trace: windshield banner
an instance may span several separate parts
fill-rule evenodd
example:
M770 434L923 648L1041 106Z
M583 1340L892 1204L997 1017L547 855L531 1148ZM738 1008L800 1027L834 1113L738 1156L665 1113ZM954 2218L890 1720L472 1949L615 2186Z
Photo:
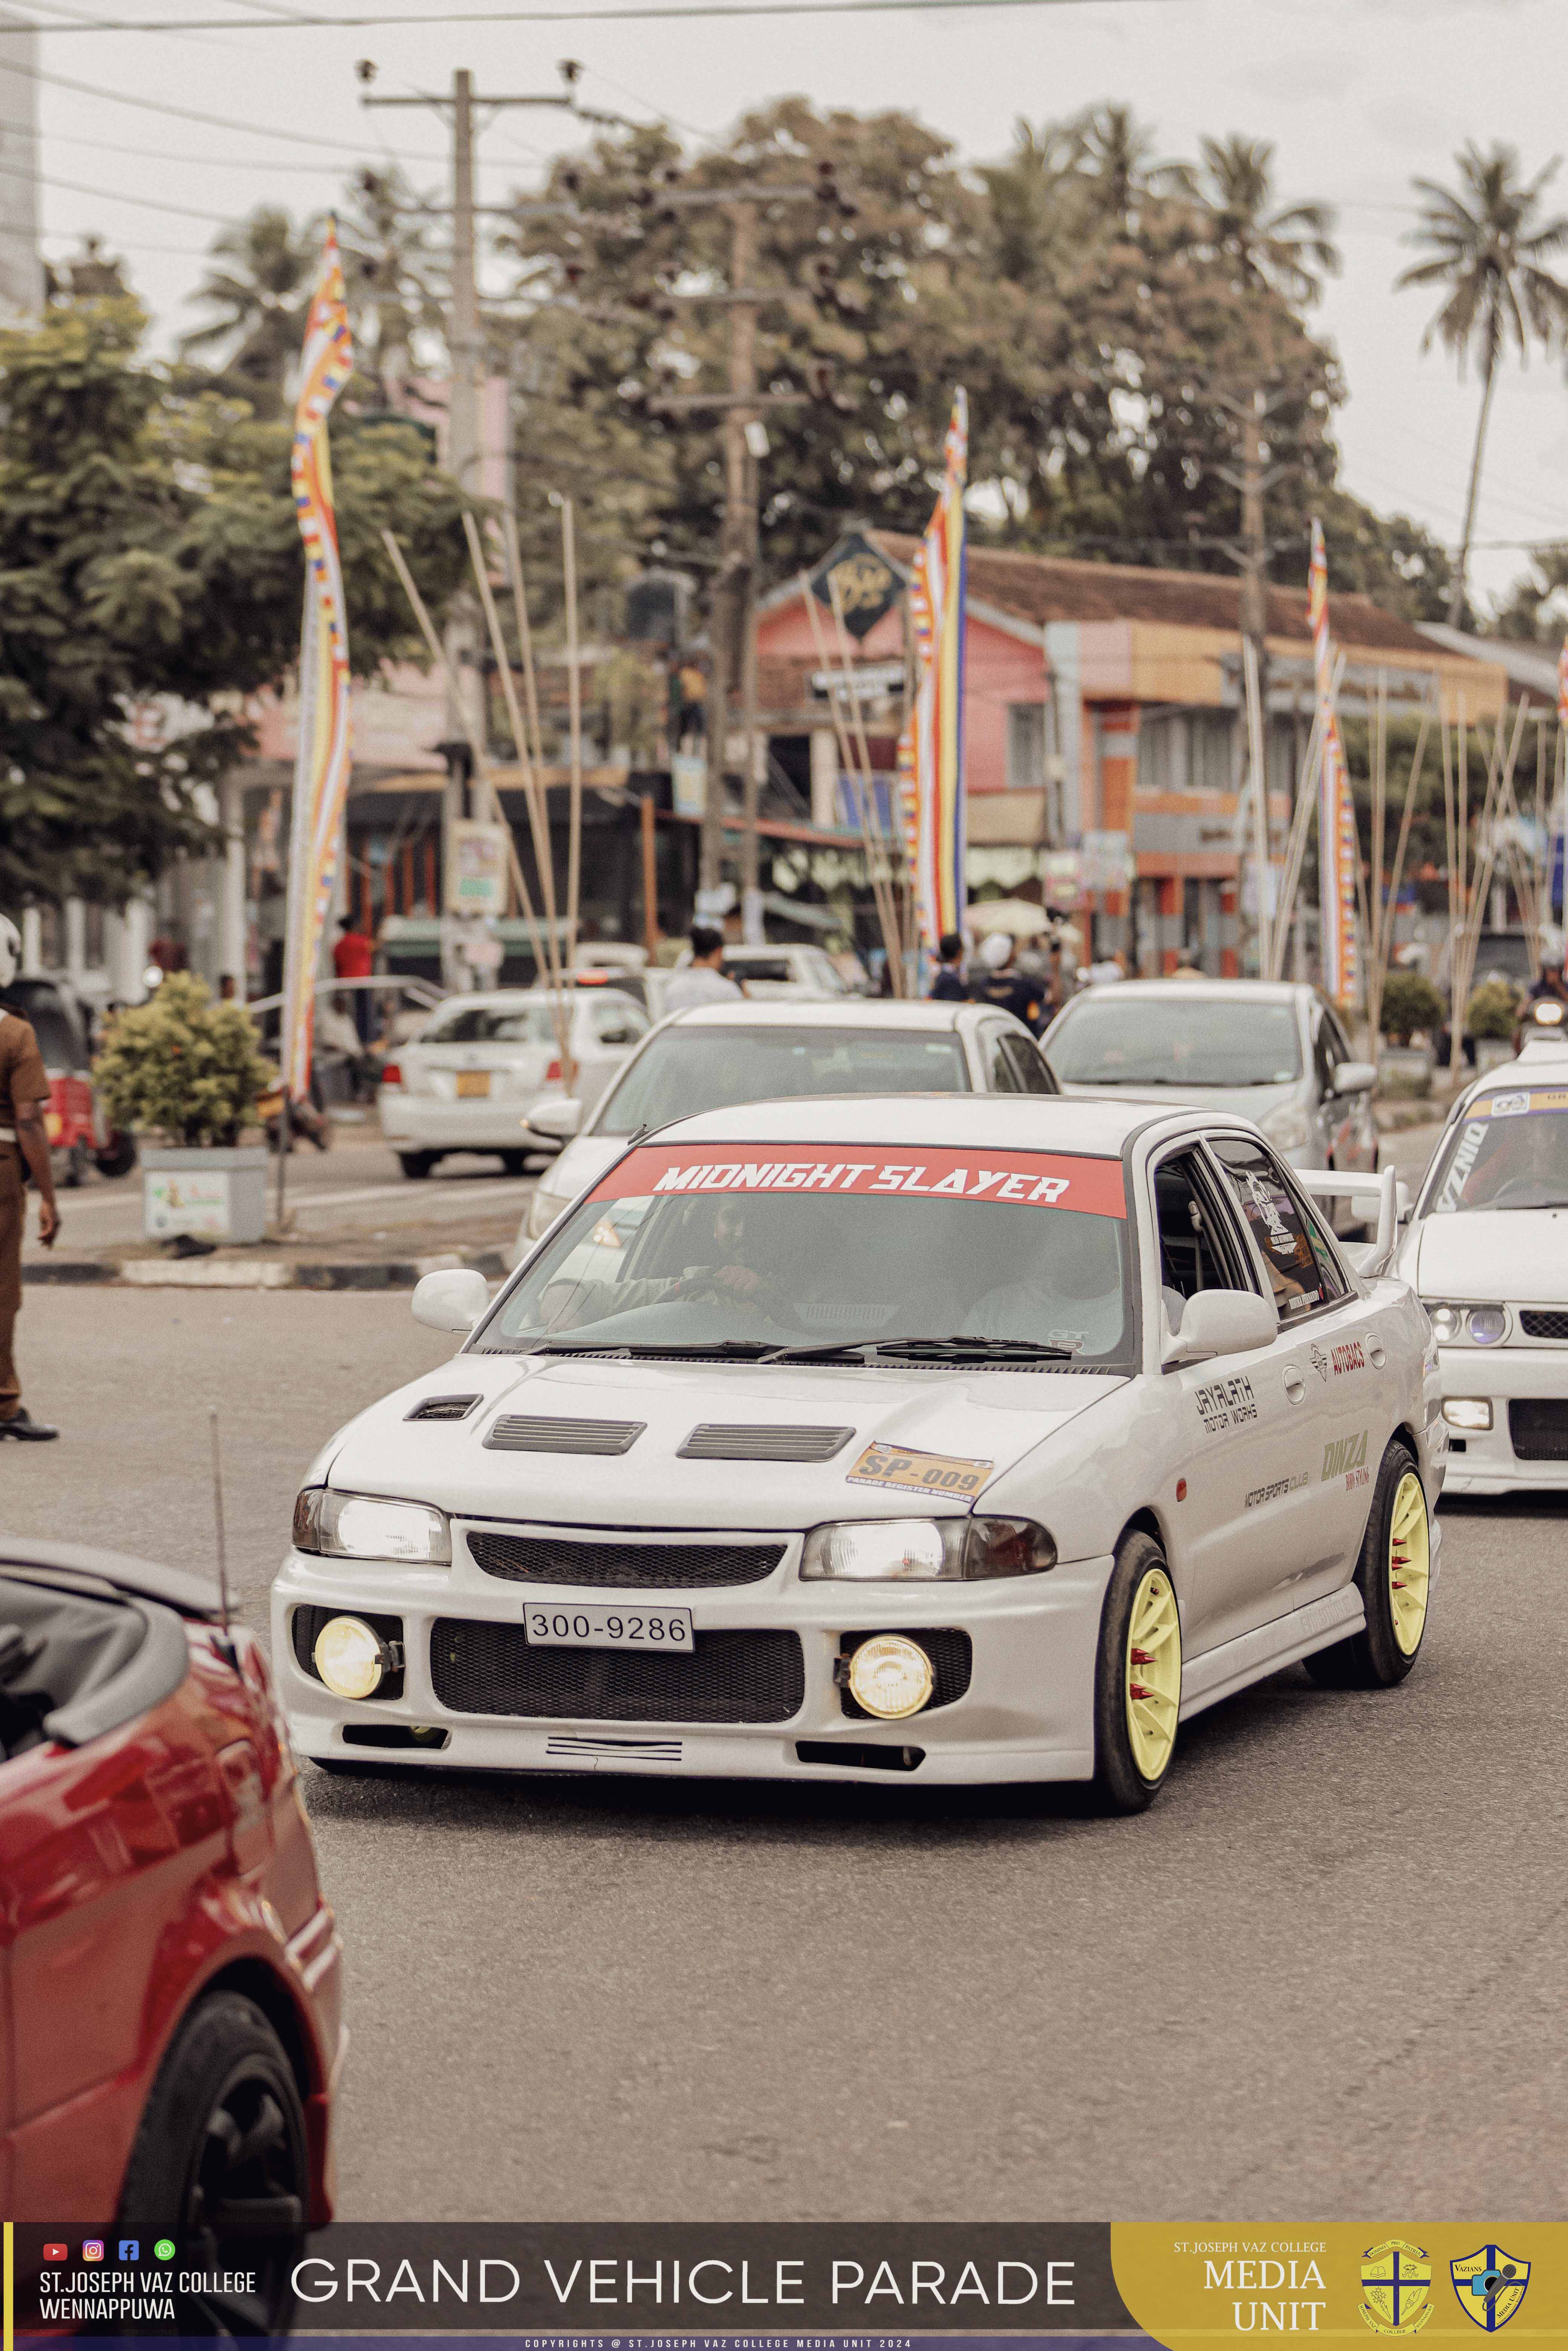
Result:
M1537 1089L1499 1092L1476 1102L1466 1114L1470 1118L1500 1118L1511 1116L1563 1113L1568 1110L1568 1090L1558 1088L1547 1090Z
M849 1144L786 1157L769 1156L756 1145L737 1147L755 1155L717 1159L713 1151L645 1146L632 1150L598 1185L591 1197L607 1199L674 1193L805 1191L823 1194L915 1195L1061 1208L1123 1219L1126 1215L1123 1166L1118 1159L1028 1152L967 1151L905 1145L895 1158L889 1147Z

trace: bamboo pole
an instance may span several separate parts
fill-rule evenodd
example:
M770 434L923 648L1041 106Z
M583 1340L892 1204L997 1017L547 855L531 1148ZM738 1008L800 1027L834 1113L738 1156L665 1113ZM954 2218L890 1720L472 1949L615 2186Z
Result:
M1396 905L1401 884L1430 726L1431 710L1424 708L1406 779L1405 798L1394 861L1389 876L1386 918L1382 925L1376 967L1376 1019L1369 1013L1373 1055L1376 1052L1382 1006L1392 955Z
M551 987L560 987L562 976L553 869L544 786L538 768L530 758L517 700L516 690L485 559L482 540L474 516L465 512L464 519L473 565L523 776L525 797L544 904L549 956L548 976Z
M562 499L561 520L569 674L570 782L567 901L568 967L575 967L580 903L582 783L581 708L574 509L571 498Z
M532 754L536 768L542 771L544 766L538 689L517 521L514 510L508 506L503 512L503 531L507 555L532 740Z
M800 574L800 586L819 663L829 682L829 703L844 776L849 779L862 821L862 836L866 841L866 865L885 949L892 958L897 955L896 930L890 923L883 894L880 867L873 853L867 812L860 804L859 772L851 752L849 737L837 699L824 636L808 578Z
M861 764L863 820L869 842L874 839L876 861L881 884L878 893L879 913L883 925L893 994L901 998L904 993L902 946L892 862L876 809L874 781L858 684L854 677L840 586L836 572L828 576L839 653L850 702Z
M1300 776L1274 934L1277 946L1273 977L1281 977L1284 941L1289 933L1304 860L1306 837L1314 813L1319 811L1321 768L1323 752L1322 716L1320 708L1314 712L1312 727ZM1330 709L1337 711L1337 698L1346 666L1346 656L1342 651L1336 657L1330 687Z

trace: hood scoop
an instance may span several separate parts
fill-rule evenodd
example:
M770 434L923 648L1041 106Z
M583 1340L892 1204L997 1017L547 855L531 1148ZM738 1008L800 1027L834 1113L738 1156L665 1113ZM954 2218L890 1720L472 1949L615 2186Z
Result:
M482 1399L477 1394L426 1397L403 1417L409 1421L456 1421L465 1418Z
M852 1426L834 1426L704 1424L695 1427L678 1449L678 1458L792 1463L824 1463L837 1455L855 1434Z
M486 1449L535 1453L610 1456L625 1455L645 1429L646 1423L550 1416L499 1416L484 1439Z

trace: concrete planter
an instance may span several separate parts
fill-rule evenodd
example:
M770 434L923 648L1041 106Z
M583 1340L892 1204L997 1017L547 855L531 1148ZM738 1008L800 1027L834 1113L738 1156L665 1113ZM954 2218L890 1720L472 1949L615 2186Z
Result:
M1396 1094L1423 1096L1430 1092L1434 1067L1432 1055L1427 1049L1385 1044L1378 1056L1379 1084Z
M1478 1075L1481 1075L1512 1060L1515 1056L1511 1041L1499 1039L1477 1039L1475 1045L1475 1067Z
M216 1242L259 1243L266 1236L268 1154L265 1146L144 1148L140 1155L144 1174L144 1232L150 1239L165 1239L185 1234Z

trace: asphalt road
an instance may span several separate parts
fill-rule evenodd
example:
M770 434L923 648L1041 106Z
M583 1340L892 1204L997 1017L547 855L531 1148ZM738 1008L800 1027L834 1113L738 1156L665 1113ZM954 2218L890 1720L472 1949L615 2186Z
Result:
M346 1935L352 2045L340 2120L343 2213L353 2218L1256 2218L1559 2216L1568 2197L1568 2066L1559 2025L1567 1894L1559 1865L1568 1817L1562 1755L1566 1504L1447 1505L1447 1569L1420 1668L1396 1694L1325 1694L1294 1668L1192 1725L1159 1804L1133 1822L1097 1821L1072 1792L781 1789L614 1780L306 1780L324 1872ZM92 1541L210 1566L207 1399L224 1409L232 1553L249 1620L260 1625L298 1477L320 1439L363 1403L449 1352L394 1296L295 1292L229 1295L30 1290L17 1335L30 1404L66 1425L60 1444L0 1455L0 1515L16 1531Z

